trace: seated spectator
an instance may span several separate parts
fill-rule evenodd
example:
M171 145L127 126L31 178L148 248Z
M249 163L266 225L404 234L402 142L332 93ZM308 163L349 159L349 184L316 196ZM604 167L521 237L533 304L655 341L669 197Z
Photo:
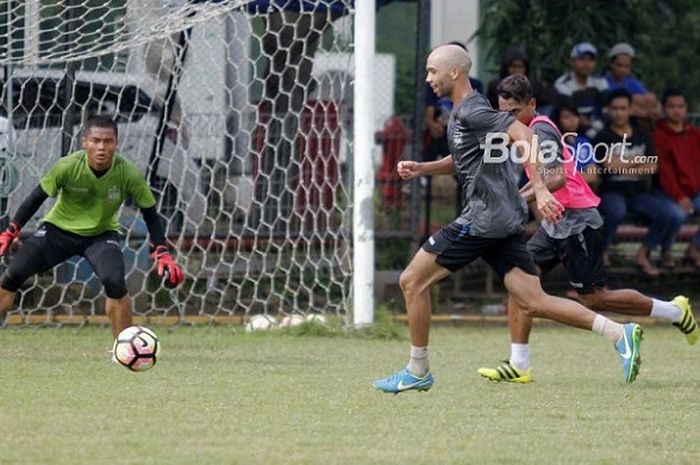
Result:
M633 126L630 122L631 95L626 89L618 89L609 93L607 107L610 123L599 134L594 142L597 161L601 164L602 180L600 189L602 201L599 207L605 221L603 228L603 246L606 251L613 241L617 228L629 211L639 214L645 219L650 228L637 253L634 262L648 276L658 276L661 272L650 260L650 252L669 240L669 232L675 225L677 218L675 214L664 206L664 202L652 192L652 174L656 172L657 167L655 162L650 162L642 157L655 154L649 134Z
M425 98L424 121L426 132L424 139L423 151L424 161L432 161L443 157L449 154L449 149L447 145L446 130L447 125L453 104L451 100L447 97L438 98L430 86L426 82L425 89ZM481 81L475 78L469 77L470 84L474 90L483 94L483 85ZM449 44L458 46L466 50L466 46L459 41L449 42Z
M628 90L632 96L632 102L631 115L639 118L652 119L656 118L658 103L655 95L647 90L643 83L632 75L632 61L635 55L635 51L633 47L626 43L618 43L612 47L608 53L608 62L609 70L605 76L607 82L610 90L620 88L624 88Z
M514 47L508 49L503 53L499 73L490 80L487 87L487 97L493 108L499 108L497 89L501 81L506 77L512 75L524 75L529 78L534 94L538 106L537 111L545 114L549 114L555 97L553 90L530 78L530 66L524 49Z
M558 126L563 136L565 142L570 148L571 153L575 156L576 167L589 186L596 187L599 181L592 145L590 140L587 136L583 134L580 122L580 116L576 107L570 99L565 99L554 108L552 115L552 119Z
M678 226L666 244L662 244L666 251L669 264L672 264L670 250L678 230L689 214L700 214L700 130L690 125L687 120L688 108L684 94L678 89L669 89L663 94L662 103L665 118L659 121L653 134L653 138L659 159L659 178L662 191L661 196L667 203L667 208L675 213L679 219ZM692 239L684 255L696 268L700 269L700 230Z
M592 75L596 69L597 48L590 43L584 42L576 45L572 48L570 55L570 62L571 70L558 78L555 82L555 89L561 97L571 98L576 106L581 118L581 124L586 130L586 135L591 139L603 126L601 116L606 94L608 87L607 81L602 77Z

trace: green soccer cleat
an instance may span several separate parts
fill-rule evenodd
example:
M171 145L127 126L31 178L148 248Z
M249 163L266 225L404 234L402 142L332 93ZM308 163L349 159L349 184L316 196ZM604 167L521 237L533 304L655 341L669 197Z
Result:
M507 382L524 384L533 382L532 372L531 368L524 370L520 370L511 365L510 361L504 360L502 364L495 368L484 368L486 367L479 368L478 372L481 376L490 380L499 382L503 381Z
M700 333L688 298L684 296L677 296L672 301L672 303L681 309L681 316L679 321L671 323L676 327L685 335L689 345L694 345L698 340Z
M628 323L623 326L623 335L620 339L614 346L619 355L623 370L626 384L632 383L636 378L639 372L641 364L640 348L643 332L642 328L638 324Z

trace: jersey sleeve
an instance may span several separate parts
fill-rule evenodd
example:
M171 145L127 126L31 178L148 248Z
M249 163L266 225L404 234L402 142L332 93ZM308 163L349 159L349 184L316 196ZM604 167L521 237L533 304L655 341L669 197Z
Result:
M546 169L553 169L561 166L562 158L562 147L561 142L557 133L550 125L544 122L537 122L532 126L533 131L537 136L540 147L540 151L543 153L544 167Z
M506 112L499 112L490 107L486 101L481 104L475 105L465 111L460 112L459 116L462 120L462 124L475 131L483 134L495 132L499 132L506 133L508 129L515 120L513 116Z
M137 206L142 209L152 207L156 205L156 200L143 174L135 167L129 164L126 170L127 180L127 191L129 196L131 196Z
M70 166L66 157L53 165L47 173L40 179L40 186L49 197L56 197L61 189L64 187L67 179Z

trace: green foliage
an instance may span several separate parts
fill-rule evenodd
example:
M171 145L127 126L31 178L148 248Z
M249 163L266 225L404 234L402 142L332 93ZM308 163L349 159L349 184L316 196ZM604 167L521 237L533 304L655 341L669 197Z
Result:
M637 56L634 62L634 73L659 95L668 84L680 84L689 93L691 102L700 100L700 70L694 65L700 34L700 3L693 0L590 0L571 2L553 2L545 0L493 0L485 2L480 27L476 34L486 46L486 51L492 63L500 63L500 54L507 48L518 46L526 49L535 78L551 81L568 69L569 52L575 43L586 41L592 42L599 49L598 72L605 72L607 51L615 43L623 41L631 43L636 49Z
M384 270L401 269L408 265L410 258L410 240L406 239L385 238L375 237L376 245L376 269Z
M406 340L406 327L397 323L392 317L388 307L382 304L375 309L374 320L374 324L370 327L351 330L351 336L367 339L400 340Z
M282 329L281 331L273 331L257 333L255 334L290 334L295 336L308 337L335 337L369 339L390 340L406 340L406 330L405 326L394 321L388 308L384 305L379 305L375 311L375 321L373 325L365 328L355 328L354 326L346 324L341 318L329 316L326 323L322 323L315 321L307 321L296 327Z
M376 53L389 53L394 55L396 59L396 78L395 99L396 103L395 114L404 115L413 113L413 107L415 99L415 56L417 3L412 3L399 2L390 4L379 10L376 19ZM375 85L376 93L384 91L382 81L376 81Z
M672 86L679 86L686 92L693 111L700 112L700 70L696 64L700 39L700 3L694 0L667 0L653 3L653 8L647 16L641 18L649 32L644 37L634 63L635 71L643 80L660 98L665 88Z

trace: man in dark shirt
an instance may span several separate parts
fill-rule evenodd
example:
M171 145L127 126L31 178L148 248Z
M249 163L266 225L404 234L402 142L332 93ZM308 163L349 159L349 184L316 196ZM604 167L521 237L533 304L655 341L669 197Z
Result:
M606 251L614 240L616 230L629 211L639 214L646 220L649 226L649 231L636 255L634 263L645 273L651 276L658 276L661 271L650 261L650 253L660 245L667 242L667 235L673 228L678 219L670 210L664 207L662 200L651 192L653 185L652 175L657 171L656 159L648 157L655 154L650 135L630 123L631 94L625 89L616 89L610 93L607 102L607 108L611 120L594 141L595 157L602 171L601 198L600 210L605 220L603 232L603 247Z
M594 75L598 53L596 47L590 43L585 42L575 45L572 49L570 55L570 62L571 70L558 78L555 82L555 87L560 96L570 98L575 103L581 118L582 126L587 128L586 134L590 139L603 127L601 113L605 94L608 90L608 84L605 78Z

